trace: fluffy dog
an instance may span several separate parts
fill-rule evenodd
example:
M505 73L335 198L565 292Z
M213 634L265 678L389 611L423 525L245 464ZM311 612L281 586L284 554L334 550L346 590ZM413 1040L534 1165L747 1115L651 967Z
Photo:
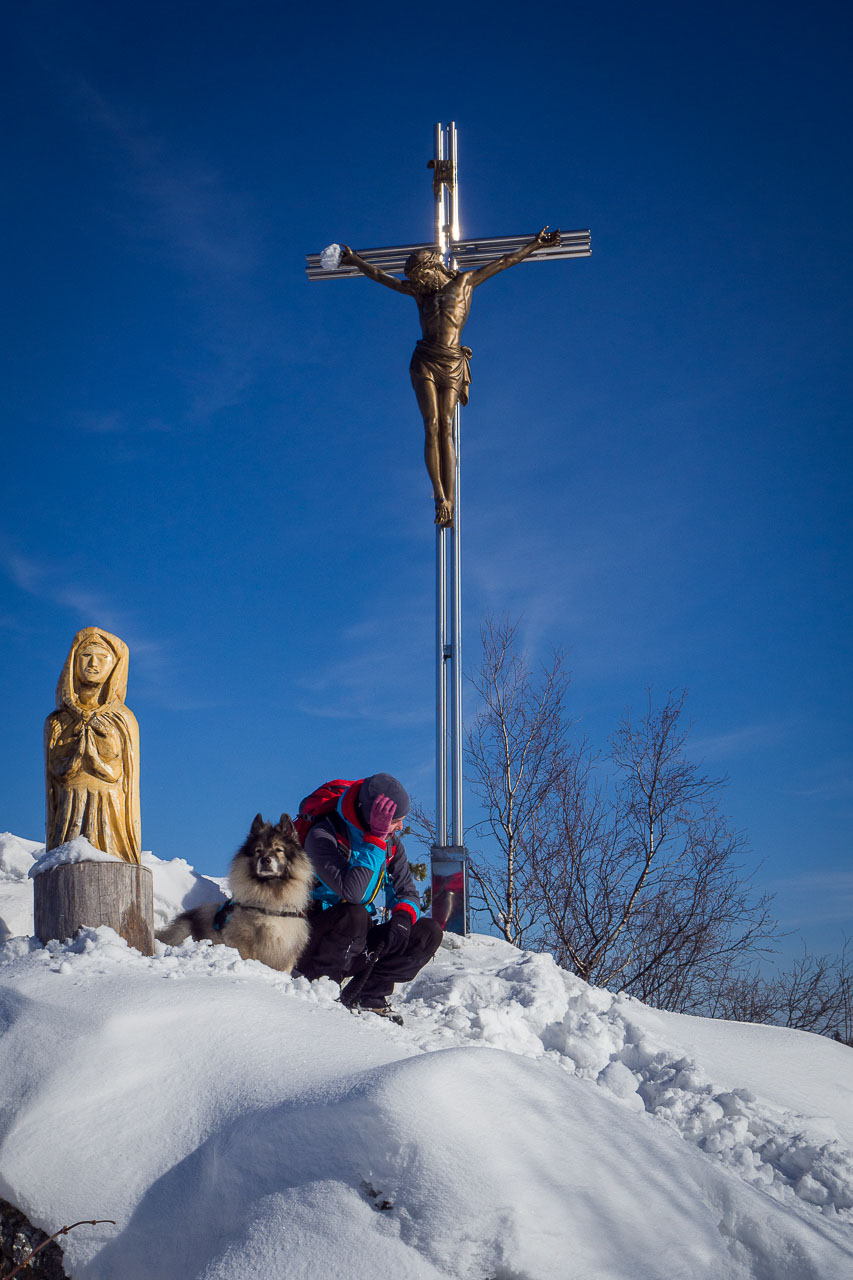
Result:
M244 959L256 959L276 970L290 973L308 943L310 929L303 915L309 902L313 872L290 817L285 813L274 827L258 814L253 821L249 836L233 858L229 873L230 902L221 905L205 904L183 913L155 936L168 945L178 945L189 937L234 947Z

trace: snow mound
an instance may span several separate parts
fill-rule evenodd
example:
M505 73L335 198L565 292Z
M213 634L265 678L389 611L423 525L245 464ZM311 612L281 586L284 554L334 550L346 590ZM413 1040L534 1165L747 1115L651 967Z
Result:
M0 881L5 880L12 882L25 880L33 863L44 851L44 844L17 837L8 832L0 833Z
M553 1280L564 1275L592 1280L821 1280L853 1273L853 1157L853 1059L850 1048L805 1033L680 1017L589 986L542 955L522 952L495 938L448 936L434 961L397 995L405 1027L346 1012L334 982L291 979L220 945L189 942L144 958L103 927L43 948L29 936L11 937L0 951L0 1193L48 1232L77 1219L114 1218L118 1225L79 1228L62 1243L73 1280L246 1280L286 1274L290 1280L386 1280ZM221 894L221 884L200 876L185 862L146 856L154 875L158 922ZM27 874L41 845L0 836L0 921L14 919L20 890L32 896Z
M216 879L200 875L183 859L162 860L149 852L142 852L142 864L152 870L154 882L154 903L155 929L162 928L179 914L208 902L220 903L226 900L227 877Z
M524 1010L537 1009L521 1053L434 1031L438 1005L413 992L404 1029L350 1014L336 1002L336 984L287 978L222 946L191 944L142 958L106 928L45 948L19 938L0 949L0 1074L14 1103L0 1119L0 1192L44 1228L103 1213L119 1225L80 1229L65 1242L67 1267L76 1280L244 1280L264 1276L377 1280L390 1274L412 1280L550 1280L564 1274L622 1280L821 1280L853 1266L849 1232L799 1198L782 1205L691 1144L554 1057L529 1052L549 999L538 983L532 1000L507 1009L500 1034L518 1038ZM519 983L530 958L487 939L439 954L434 977L464 997L447 1010L467 1008L462 956L474 986Z
M815 1138L809 1118L761 1103L747 1088L720 1088L697 1063L661 1041L644 1019L645 1007L634 999L591 987L580 979L558 968L550 955L525 954L494 939L474 939L426 970L408 989L409 1012L436 1034L492 1045L523 1056L549 1058L569 1072L603 1088L627 1109L650 1113L668 1124L685 1140L717 1158L739 1176L788 1204L797 1199L819 1207L824 1214L853 1224L853 1154L836 1138ZM849 1047L812 1036L814 1058L853 1088L853 1056Z
M33 934L33 891L28 879L28 873L34 862L44 851L44 844L18 837L7 832L0 834L0 944L13 936Z

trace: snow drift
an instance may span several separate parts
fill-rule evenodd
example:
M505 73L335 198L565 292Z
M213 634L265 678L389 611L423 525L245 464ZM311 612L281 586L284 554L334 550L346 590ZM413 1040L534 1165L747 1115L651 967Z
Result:
M523 953L494 938L447 939L437 958L398 999L405 1028L351 1015L336 1002L336 984L289 979L222 947L189 943L144 959L104 928L43 948L26 936L10 937L0 952L0 1192L47 1232L77 1218L113 1217L117 1227L80 1228L65 1241L66 1270L78 1280L226 1279L260 1276L488 1280L629 1280L821 1280L853 1273L853 1054L849 1048L804 1033L679 1017L589 987L544 956ZM29 933L27 874L41 846L0 837L0 936ZM221 889L182 864L149 857L161 919Z

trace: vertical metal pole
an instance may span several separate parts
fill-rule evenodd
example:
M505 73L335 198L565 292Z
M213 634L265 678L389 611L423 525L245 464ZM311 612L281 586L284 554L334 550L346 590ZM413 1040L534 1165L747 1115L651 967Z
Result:
M454 525L451 531L451 549L452 561L451 584L452 596L451 619L451 762L452 780L451 784L452 810L451 843L458 848L464 846L463 799L462 704L462 651L461 576L460 431L460 410L457 405L454 417L454 444L457 458Z
M447 541L445 528L439 525L436 530L436 844L441 848L448 844L447 803L447 681L448 640L447 631ZM435 242L443 254L446 250L446 187L440 183L435 193ZM446 156L444 127L436 123L434 137L434 161L437 166Z
M464 845L464 829L462 805L463 779L462 727L461 602L460 443L461 414L457 405L453 423L453 440L456 457L454 524L449 528L438 526L436 546L437 619L436 636L436 842L432 849L432 913L445 929L464 935L469 933L467 855ZM449 161L449 170L435 186L435 241L447 265L456 266L451 259L451 244L460 238L457 169L457 133L455 123L435 126L435 163ZM450 783L451 819L448 831L448 779ZM448 772L448 730L450 739L450 768Z
M436 542L436 769L436 845L442 847L448 844L447 805L447 617L446 529L438 526Z
M458 404L454 413L453 438L456 458L455 507L454 525L451 531L451 551L452 561L451 584L452 595L451 612L451 745L452 845L461 848L464 843L463 797L462 704L462 627L461 604L461 497L460 480L461 412ZM448 156L451 168L448 208L450 233L453 240L460 239L459 218L457 130L453 121L448 126Z
M458 164L457 133L455 122L451 122L448 126L448 138L449 158L451 165L451 184L449 194L449 209L450 239L455 242L461 239L459 212L458 183Z
M435 242L444 256L448 250L447 188L443 183L438 186L435 197ZM435 148L434 157L436 166L447 158L447 150L445 130L441 124L435 124Z

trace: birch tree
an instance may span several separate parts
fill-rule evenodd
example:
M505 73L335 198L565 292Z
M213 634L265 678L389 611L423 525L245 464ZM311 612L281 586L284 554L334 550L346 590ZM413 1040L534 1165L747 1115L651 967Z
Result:
M707 1008L727 976L744 969L771 941L775 929L768 896L757 892L743 863L747 842L720 810L724 779L709 774L689 755L684 693L670 693L656 706L650 691L641 716L626 713L605 750L598 752L573 734L567 706L569 679L562 652L555 652L550 663L535 671L517 644L517 624L487 619L482 629L482 660L471 678L480 706L467 739L467 777L483 813L470 838L472 894L500 934L514 944L552 952L558 963L593 983L633 994L661 1007L693 1012Z

